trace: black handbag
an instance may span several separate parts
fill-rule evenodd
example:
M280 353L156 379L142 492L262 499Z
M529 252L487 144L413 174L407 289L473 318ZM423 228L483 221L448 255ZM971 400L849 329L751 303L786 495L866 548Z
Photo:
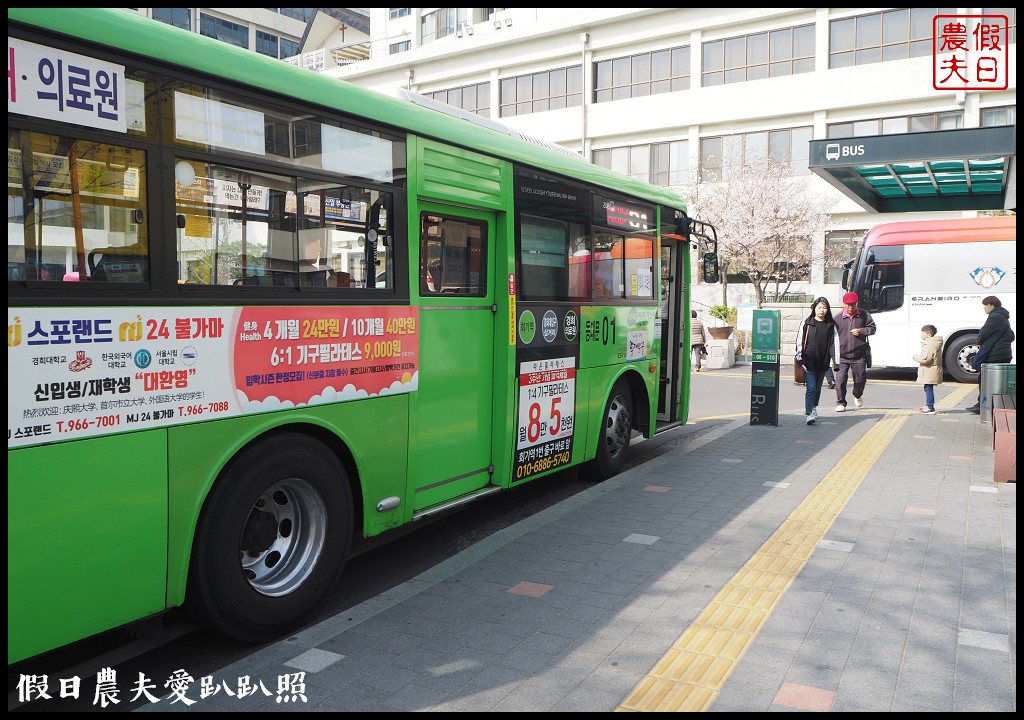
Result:
M868 343L866 346L865 360L866 364L866 368L872 368L872 360L870 344Z

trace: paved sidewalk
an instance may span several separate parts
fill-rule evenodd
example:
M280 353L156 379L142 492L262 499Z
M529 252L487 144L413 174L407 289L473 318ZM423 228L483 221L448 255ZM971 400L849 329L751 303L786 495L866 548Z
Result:
M220 692L188 706L165 698L141 711L656 711L1016 711L1016 485L992 483L991 429L959 408L971 388L940 400L938 415L870 408L842 414L827 413L811 428L801 415L782 415L779 427L751 427L744 418L583 492L489 538L396 588L280 643L269 645L214 674L214 681L234 688L245 675L266 689L243 699ZM304 702L278 690L280 679L301 681ZM188 696L199 697L198 679Z

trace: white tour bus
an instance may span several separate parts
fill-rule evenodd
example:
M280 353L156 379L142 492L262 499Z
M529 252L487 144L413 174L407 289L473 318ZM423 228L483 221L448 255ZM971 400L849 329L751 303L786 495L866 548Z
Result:
M934 325L945 340L943 358L945 372L956 382L976 382L978 373L971 367L970 361L978 350L977 335L986 318L981 301L988 296L996 296L1010 313L1010 322L1016 334L1016 216L1004 216L943 220L896 222L877 225L867 233L857 257L849 263L843 279L843 287L860 295L860 305L871 313L878 330L870 339L873 366L914 367L913 355L920 350L920 328L926 324Z

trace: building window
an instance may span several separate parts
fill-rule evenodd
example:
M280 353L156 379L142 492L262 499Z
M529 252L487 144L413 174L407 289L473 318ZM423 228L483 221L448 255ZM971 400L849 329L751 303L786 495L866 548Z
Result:
M599 102L645 96L690 89L690 47L679 47L607 60L594 63L594 101Z
M392 19L409 16L411 13L411 8L389 8L389 18Z
M1008 23L1008 43L1015 43L1016 17L1016 9L1012 7L1006 8L982 8L982 15L1006 15Z
M670 142L593 150L593 164L660 186L680 186L688 183L688 141L674 141Z
M405 41L389 44L389 54L395 54L409 51L411 48L411 41Z
M981 126L984 127L1015 125L1015 106L983 109L981 112Z
M846 263L856 257L866 232L862 230L829 231L825 232L824 275L825 284L841 284L844 268Z
M287 39L287 38L282 37L279 38L280 48L280 58L286 58L295 56L300 54L301 50L301 46L299 42Z
M490 117L490 86L488 82L446 90L442 90L431 93L422 93L427 97L467 111L486 117Z
M169 25L187 30L191 30L191 9L187 8L152 8L153 18L154 19Z
M420 23L420 33L421 45L455 34L457 28L466 23L470 18L470 8L442 8L436 11L423 16Z
M202 35L220 40L229 44L248 49L249 45L247 27L230 21L208 15L202 14L200 20L200 31Z
M322 137L323 131L322 127L319 123L307 122L305 123L293 123L292 130L294 140L293 157L298 158L315 157L320 155L323 151Z
M273 58L279 58L278 36L263 31L257 30L255 34L256 36L256 45L255 49L258 53L266 55Z
M963 127L963 111L932 113L830 124L827 129L827 138L857 137L941 130L959 129Z
M704 43L702 47L702 86L712 86L810 72L814 71L814 25L802 25Z
M581 106L583 85L582 66L570 67L502 79L500 83L500 118L571 107Z
M787 165L793 175L808 175L809 143L813 136L812 127L795 128L701 138L700 182L728 181L741 169L763 167L770 163L774 165Z
M317 8L270 8L274 11L284 16L299 20L308 23L312 18Z
M829 68L837 68L931 55L932 51L933 19L936 14L957 15L957 8L911 8L893 10L831 21L829 43Z

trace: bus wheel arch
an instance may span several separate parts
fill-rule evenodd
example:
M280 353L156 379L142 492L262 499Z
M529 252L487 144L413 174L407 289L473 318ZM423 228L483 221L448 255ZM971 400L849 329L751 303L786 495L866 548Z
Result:
M638 413L642 413L641 406L646 404L642 401L638 402L637 397L643 397L637 386L642 381L633 373L625 373L615 381L604 402L594 458L588 461L584 469L587 476L597 481L603 481L621 472L628 458L632 431L638 427Z
M248 642L265 642L291 631L310 616L336 584L349 553L355 522L355 510L348 472L340 457L322 441L308 434L289 431L268 435L242 449L226 468L204 503L195 532L189 567L185 606L193 620L217 633Z
M980 373L971 366L971 361L980 349L976 331L966 331L955 335L946 342L943 360L945 370L951 376L954 381L964 383L976 383L980 381Z

